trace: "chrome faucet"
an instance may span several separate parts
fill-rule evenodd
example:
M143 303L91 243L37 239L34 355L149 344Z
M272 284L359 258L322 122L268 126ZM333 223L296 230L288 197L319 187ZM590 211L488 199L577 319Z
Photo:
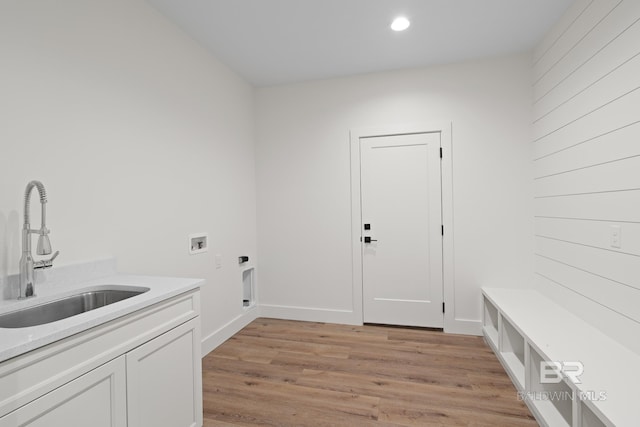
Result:
M52 267L53 261L58 255L60 251L56 251L49 260L34 261L31 252L31 233L38 233L37 255L49 255L52 251L50 241L48 236L49 231L46 227L46 208L47 198L45 189L42 183L38 181L32 181L28 183L25 191L24 208L24 225L22 231L22 255L20 261L20 288L19 299L23 299L35 296L35 290L34 269L42 269ZM38 190L41 204L41 226L39 230L30 229L30 198L31 192L34 187Z

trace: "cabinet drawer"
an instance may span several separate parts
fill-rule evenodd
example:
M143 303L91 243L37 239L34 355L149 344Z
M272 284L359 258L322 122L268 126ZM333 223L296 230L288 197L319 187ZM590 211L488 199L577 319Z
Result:
M0 364L0 416L4 415L85 373L177 326L199 315L200 310L198 289L177 296L46 346Z

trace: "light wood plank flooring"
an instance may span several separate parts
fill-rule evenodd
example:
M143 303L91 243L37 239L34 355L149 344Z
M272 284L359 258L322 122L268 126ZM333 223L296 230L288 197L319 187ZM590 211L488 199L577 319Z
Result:
M291 426L538 426L525 405L517 399L516 391L497 359L481 337L456 336L430 330L376 326L352 326L267 319L258 319L203 359L204 427L258 425Z

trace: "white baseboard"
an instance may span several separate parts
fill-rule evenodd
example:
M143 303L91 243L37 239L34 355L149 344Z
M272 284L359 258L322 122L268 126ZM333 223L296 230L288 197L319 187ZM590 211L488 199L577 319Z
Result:
M357 325L363 325L362 319L353 311L324 309L290 306L266 305L260 304L260 316L270 318L292 320ZM479 320L452 319L449 321L445 320L445 326L444 330L446 333L466 335L482 336L482 322Z
M362 325L362 319L357 317L354 311L312 308L306 307L287 306L260 304L260 316L262 317L291 320L332 323L352 325Z
M482 327L482 321L459 319L453 319L449 320L445 319L445 324L444 331L445 333L466 335L483 336Z
M256 307L252 307L223 326L206 337L202 338L202 357L204 357L239 331L260 316L260 310Z
M206 337L202 338L202 358L250 323L260 317L289 320L331 323L351 325L362 325L362 319L352 311L314 308L304 307L261 304L246 311ZM482 321L452 319L445 321L445 333L468 335L482 336Z

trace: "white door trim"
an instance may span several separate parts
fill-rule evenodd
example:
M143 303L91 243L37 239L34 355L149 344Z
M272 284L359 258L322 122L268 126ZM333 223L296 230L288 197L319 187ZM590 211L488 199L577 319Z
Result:
M362 257L360 239L361 233L360 138L367 137L399 135L417 133L440 132L443 157L441 168L442 198L442 218L445 232L443 239L443 296L446 309L444 317L444 332L463 333L475 333L475 328L470 332L455 319L454 288L453 205L452 146L452 122L427 122L423 123L384 126L375 128L357 129L352 129L350 133L351 191L352 286L354 323L362 323L363 319Z

